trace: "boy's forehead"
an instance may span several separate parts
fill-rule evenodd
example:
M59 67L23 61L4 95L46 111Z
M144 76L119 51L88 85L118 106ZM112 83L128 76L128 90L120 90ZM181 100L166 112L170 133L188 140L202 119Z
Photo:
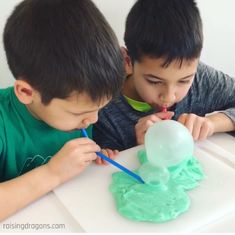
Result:
M179 60L175 60L171 62L168 66L164 67L162 65L165 59L161 58L152 58L146 57L141 60L141 61L134 64L134 74L138 74L142 76L145 76L158 78L164 80L179 80L187 77L192 76L196 73L199 59L187 60L183 60L181 64Z
M165 68L171 67L180 68L183 66L190 66L197 65L199 60L199 58L187 59L182 59L184 60L178 59L176 59L172 61L169 65L165 66L162 66L165 64L166 60L167 59L163 57L157 58L152 57L148 56L143 56L140 61L136 62L134 62L143 66L149 67L154 66Z
M104 97L98 100L92 100L92 99L88 93L84 92L79 92L75 91L71 93L70 94L66 99L66 101L72 104L76 104L90 106L95 106L97 107L106 105L111 99L111 98Z
M178 60L174 60L167 66L163 67L162 65L164 64L165 60L164 58L157 58L143 57L141 61L135 63L137 69L142 70L140 71L144 74L154 73L152 74L159 73L168 73L175 72L179 73L179 76L182 72L182 75L190 73L194 73L196 72L199 60L199 58L194 59L190 60L184 60L182 61Z

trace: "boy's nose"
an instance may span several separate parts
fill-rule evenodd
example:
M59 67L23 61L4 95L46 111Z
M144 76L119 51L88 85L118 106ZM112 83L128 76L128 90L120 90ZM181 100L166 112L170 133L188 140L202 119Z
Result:
M163 104L167 106L172 104L175 103L176 97L175 92L171 91L167 91L169 92L165 92L160 95L160 100L161 100Z

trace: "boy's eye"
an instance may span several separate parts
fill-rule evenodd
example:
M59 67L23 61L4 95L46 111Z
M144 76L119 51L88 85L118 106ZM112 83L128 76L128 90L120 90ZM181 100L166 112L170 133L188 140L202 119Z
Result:
M150 84L156 85L159 84L163 84L161 83L163 82L159 81L145 80Z
M190 80L181 80L183 81L179 81L179 83L184 84L190 83Z
M81 116L81 114L73 113L72 114L72 115L78 117L76 116Z

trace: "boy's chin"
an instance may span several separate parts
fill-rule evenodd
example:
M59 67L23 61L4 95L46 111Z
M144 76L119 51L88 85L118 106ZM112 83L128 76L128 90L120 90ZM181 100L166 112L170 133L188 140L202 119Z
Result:
M76 128L72 129L67 129L65 128L53 127L59 131L71 133L72 132L73 132L80 130Z
M69 130L61 130L62 132L71 133L78 131L80 131L80 129L71 129Z

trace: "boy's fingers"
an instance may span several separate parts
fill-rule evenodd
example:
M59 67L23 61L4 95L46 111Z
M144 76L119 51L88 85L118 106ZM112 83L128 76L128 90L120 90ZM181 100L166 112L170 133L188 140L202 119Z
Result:
M209 126L204 123L203 124L200 132L199 139L199 140L203 140L207 138L209 134Z
M101 151L105 156L109 157L109 153L108 153L107 149L102 149ZM99 157L97 158L100 158L101 164L104 165L108 165L108 162L104 160Z
M114 154L112 150L108 149L106 149L107 155L109 158L113 158L112 157Z
M102 163L105 165L106 165L110 164L106 161L102 159Z
M155 114L158 118L163 119L170 119L174 116L174 112L168 111L166 112L160 112Z
M97 155L94 153L89 153L84 156L83 157L84 160L87 161L92 161L97 159Z
M102 149L101 151L104 155L108 157L108 153L106 149Z
M193 127L192 134L194 140L198 140L199 138L199 136L202 130L202 123L200 121L196 121L198 122L195 122Z
M112 159L113 155L113 151L109 149L105 149L106 153L107 153L106 156ZM103 160L104 164L107 165L109 164L107 161Z
M193 134L193 130L195 122L196 116L191 114L190 113L187 117L184 126L185 124L185 128L186 126L192 135Z
M117 156L118 152L119 151L115 150L107 149L108 154L111 159L113 159Z
M83 145L82 146L82 151L85 153L92 153L100 151L100 147L98 145L90 144L85 144Z
M96 164L101 165L102 163L101 158L97 157L96 162Z
M118 150L104 149L101 150L101 151L103 154L111 159L114 159L117 155L119 152ZM106 165L110 164L106 161L102 159L100 159L101 163L101 164Z
M154 122L150 120L148 120L145 124L144 128L144 132L146 132L148 128L154 124L156 122Z
M201 128L201 130L197 140L203 140L207 138L208 134L208 130L203 128Z
M79 137L81 138L77 138L69 141L72 142L77 142L77 144L86 144L95 143L93 140L85 137Z
M178 122L179 122L184 125L185 125L185 123L187 118L187 114L183 114L179 116L181 117L178 118Z

